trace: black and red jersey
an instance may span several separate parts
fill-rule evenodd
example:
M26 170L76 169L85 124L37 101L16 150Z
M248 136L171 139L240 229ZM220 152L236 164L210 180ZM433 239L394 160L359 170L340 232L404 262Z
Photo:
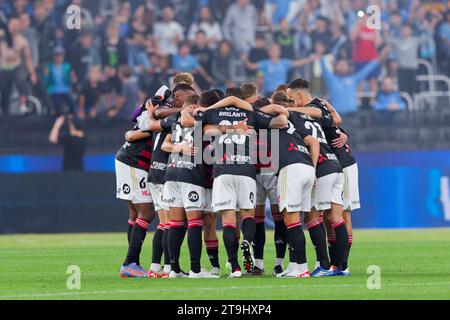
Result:
M149 170L147 181L156 184L165 184L165 176L167 164L169 157L169 153L163 151L161 147L167 135L171 132L172 126L177 120L176 115L172 115L164 119L160 120L160 123L162 128L162 132L153 132L153 138L152 140L153 144L152 159Z
M325 104L321 99L316 98L307 106L319 108L322 112L322 117L319 121L322 127L326 137L326 139L330 147L333 152L337 157L340 163L342 168L346 168L356 163L356 160L353 156L350 148L348 144L346 144L339 148L333 146L332 141L340 137L341 132L346 133L341 127L335 126L334 121L330 113Z
M181 126L181 113L177 113L175 116L177 121L172 122L171 133L171 140L174 145L179 145L184 143L193 147L197 147L200 151L197 155L185 155L181 153L170 153L167 165L165 179L167 181L183 182L203 187L205 183L205 174L203 160L203 136L202 129L200 126L185 128Z
M116 155L116 159L121 162L131 167L143 170L148 171L151 163L153 146L152 135L148 136L150 137L131 142L126 142L118 151ZM137 122L133 130L141 130L141 128L146 128L147 126L145 122L149 120L149 116L147 110L138 117Z
M247 135L234 133L227 133L213 139L212 144L214 147L214 154L213 175L215 178L225 174L247 176L256 179L256 173L254 165L256 161L254 158L256 153L250 150L254 151L254 146L250 147L250 144L257 140L254 136L250 137ZM264 113L244 110L233 106L230 106L222 109L211 110L201 113L197 116L197 121L201 121L204 125L208 124L213 125L221 125L230 126L239 124L239 122L246 120L248 125L253 127L257 130L261 128L268 128L273 117Z
M318 178L334 173L339 173L343 172L341 166L337 157L333 152L331 148L328 144L324 131L321 125L319 120L314 119L304 114L298 113L300 117L292 118L291 122L292 121L297 130L304 130L307 135L310 135L318 140L320 144L320 153L318 162L317 166L316 175ZM303 121L298 121L301 119Z

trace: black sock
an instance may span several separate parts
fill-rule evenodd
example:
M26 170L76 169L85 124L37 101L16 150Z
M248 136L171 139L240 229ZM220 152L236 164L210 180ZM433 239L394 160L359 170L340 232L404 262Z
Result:
M164 265L170 265L170 257L168 243L169 232L170 228L170 224L169 224L165 226L165 230L164 230L162 239L162 243L164 254Z
M306 258L306 242L302 227L300 222L288 226L289 242L295 254L297 264L302 264L306 263L307 259Z
M282 219L278 221L274 221L275 225L274 239L276 252L276 258L283 259L284 259L286 251L288 240L288 233L287 228L283 220Z
M297 263L297 258L295 253L292 247L289 245L288 249L289 253L289 262L293 263Z
M227 251L228 259L232 267L232 271L240 270L240 267L238 261L237 254L239 246L239 244L236 235L236 227L235 223L234 225L230 223L226 223L224 224L223 225L223 239L226 250Z
M350 252L350 250L352 245L353 239L353 235L351 234L349 234L348 250L348 255Z
M338 257L336 243L336 239L334 235L330 236L328 236L328 249L330 260L331 265L336 266L338 265Z
M324 228L322 226L323 224L316 221L307 225L311 240L315 248L316 254L316 261L319 261L321 267L327 270L330 268L330 262L328 256L327 249L326 236L323 232Z
M133 226L132 231L130 237L130 242L127 255L124 264L126 266L132 263L140 264L139 259L142 247L150 222L142 219L138 218Z
M348 246L349 238L347 229L344 221L341 221L333 226L336 237L336 247L338 259L338 266L337 264L338 269L343 270L347 269L348 261Z
M171 267L172 271L177 272L175 273L180 273L181 269L180 270L179 260L181 248L184 238L186 232L186 228L184 226L184 221L171 221L171 227L169 233L168 242L170 257Z
M200 259L201 261L202 243L202 233L203 219L201 218L199 219L194 219L189 221L189 227L187 233L187 239L190 256L191 266L191 271L198 274L201 270L201 266Z
M253 247L254 254L254 258L257 259L263 260L264 254L264 248L266 240L265 226L265 222L263 217L261 222L261 220L259 220L257 224L256 222L256 227L254 240Z
M163 253L162 238L163 238L164 230L164 226L160 224L159 224L154 234L153 240L152 243L152 260L151 262L156 264L160 264Z
M255 220L253 217L247 217L242 220L242 227L243 239L247 241L251 244L254 242L255 233L256 229L256 225Z
M208 256L212 267L220 268L219 257L219 251L218 244L218 240L205 240L205 245Z
M130 244L131 234L133 227L135 222L132 220L128 220L128 229L127 233L128 245Z

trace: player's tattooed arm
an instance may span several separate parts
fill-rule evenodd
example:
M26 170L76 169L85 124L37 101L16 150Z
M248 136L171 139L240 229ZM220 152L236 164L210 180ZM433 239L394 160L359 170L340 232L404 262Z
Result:
M215 104L207 108L206 110L219 109L230 106L234 106L240 109L246 110L249 111L254 111L254 110L251 104L243 100L233 96L229 96L221 100Z
M304 141L310 153L315 170L316 170L320 152L320 144L317 139L309 135L304 138Z
M165 139L161 147L162 150L168 153L181 153L187 155L195 155L199 152L198 148L189 145L183 141L183 142L177 145L175 145L172 141L172 135L168 134Z
M284 129L288 127L288 119L285 114L281 114L271 120L269 127L271 129Z
M130 130L125 133L125 137L126 141L131 142L137 141L142 139L147 138L151 135L147 132L143 132L139 130Z

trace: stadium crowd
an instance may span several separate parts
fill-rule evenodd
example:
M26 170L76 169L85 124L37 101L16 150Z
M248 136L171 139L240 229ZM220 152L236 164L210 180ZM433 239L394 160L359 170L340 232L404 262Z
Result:
M49 114L75 113L81 118L127 118L138 102L142 102L157 90L161 83L170 83L170 77L179 72L190 72L195 75L199 89L226 88L253 80L264 95L269 95L280 85L299 76L310 77L312 93L329 98L338 111L342 113L355 111L363 105L357 92L366 91L376 93L365 104L377 110L405 110L406 105L399 92L413 95L419 89L414 77L419 69L419 59L431 61L438 73L450 76L450 5L448 1L438 0L421 1L415 0L366 1L362 0L159 0L104 0L94 1L72 0L0 0L0 69L1 115L30 113L27 96L32 95L38 98ZM363 17L357 15L375 3L381 10L381 30L373 29L367 25L367 14ZM66 26L69 15L66 11L71 4L81 7L81 28L72 30ZM12 103L16 95L18 103Z

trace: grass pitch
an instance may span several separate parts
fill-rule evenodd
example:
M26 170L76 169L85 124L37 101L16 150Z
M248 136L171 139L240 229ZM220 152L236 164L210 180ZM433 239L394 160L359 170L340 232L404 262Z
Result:
M351 277L338 277L299 279L278 279L271 276L274 258L273 234L268 232L265 253L266 276L237 279L228 279L225 267L225 248L221 246L222 279L122 279L118 277L119 269L127 250L126 234L85 234L0 236L0 299L194 299L283 299L450 299L450 229L425 229L421 230L360 230L355 232L350 259ZM81 290L69 290L65 284L69 276L66 272L69 265L78 265L81 271ZM366 272L371 265L379 266L381 273L381 289L369 289L367 285L370 275ZM148 269L152 234L148 233L141 260ZM188 253L186 246L182 251L181 265L184 270L189 270ZM309 265L312 271L315 257L307 232ZM210 267L205 251L203 257L203 267Z

